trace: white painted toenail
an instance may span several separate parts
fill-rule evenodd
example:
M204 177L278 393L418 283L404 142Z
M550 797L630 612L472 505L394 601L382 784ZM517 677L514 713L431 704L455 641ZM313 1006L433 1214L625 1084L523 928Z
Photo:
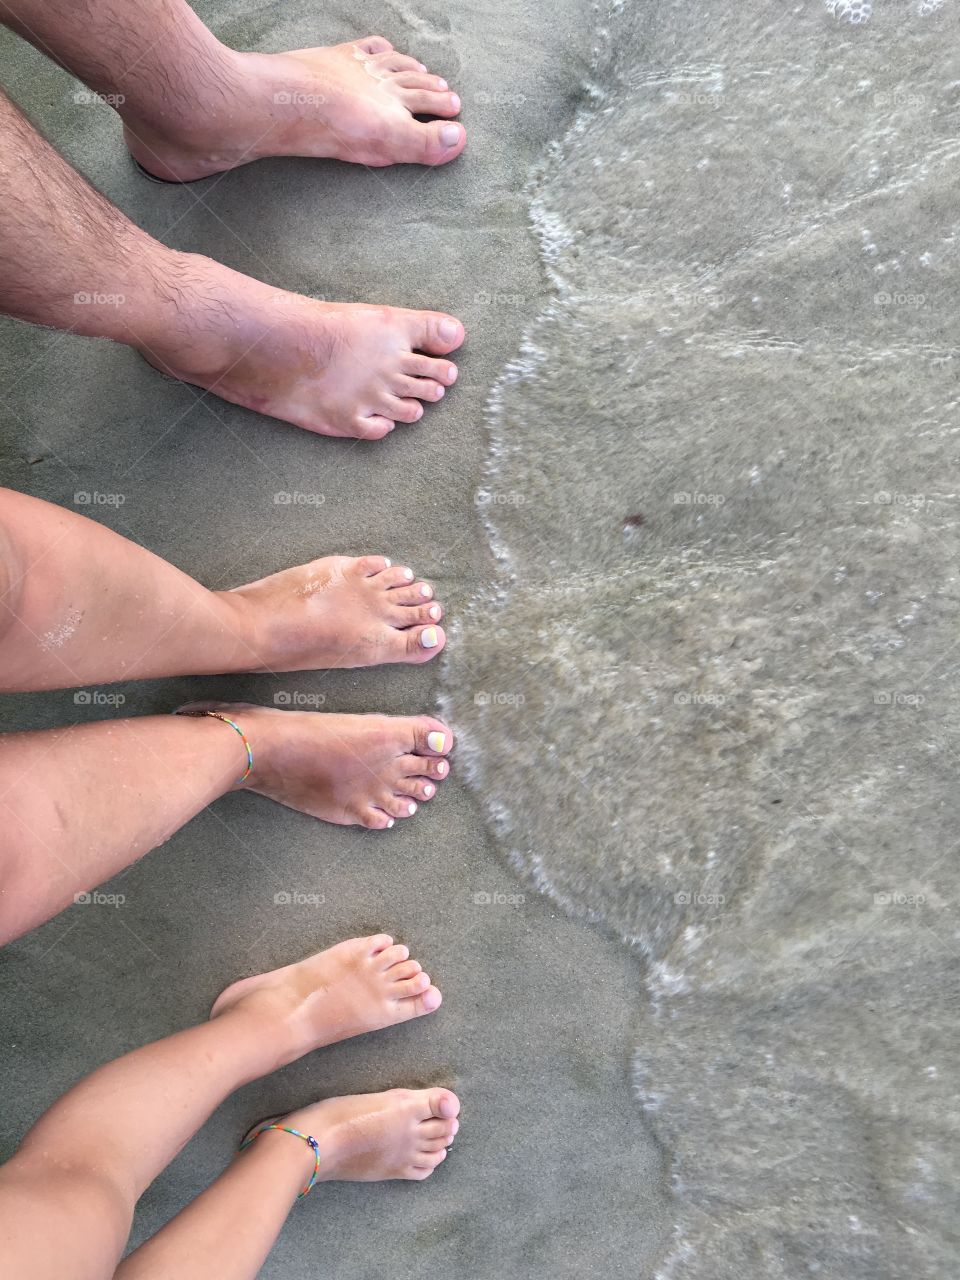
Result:
M440 620L441 614L440 606L432 606L428 611L430 617L436 621Z
M447 765L445 761L440 761L437 765L437 771L440 776L445 776L447 769Z
M387 824L387 828L392 828L395 824L395 820L391 818L390 817Z
M385 566L388 568L392 566L392 562L389 558L385 558Z
M412 801L408 807L408 815L412 816L416 813L417 809L417 804Z
M431 731L427 737L427 743L430 750L438 753L443 751L445 746L445 736L442 732L436 731Z
M454 146L459 142L460 136L460 129L455 125L446 125L441 130L440 135L442 143L448 147Z
M420 593L422 597L428 598L432 596L432 589L429 585L424 583L420 587Z
M427 798L431 798L433 796L435 788L431 784L427 783L424 787L424 793Z
M413 581L415 575L410 568L405 569L403 574L404 578L408 581Z
M428 649L438 646L439 641L438 633L435 627L426 627L420 636L420 643L423 648Z

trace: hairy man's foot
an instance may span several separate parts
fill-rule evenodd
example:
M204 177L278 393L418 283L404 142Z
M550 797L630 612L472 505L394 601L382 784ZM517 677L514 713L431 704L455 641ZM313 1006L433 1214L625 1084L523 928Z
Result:
M220 594L238 614L237 630L250 638L252 670L283 671L363 667L386 663L424 663L437 655L445 645L445 634L439 624L444 612L429 584L417 580L413 571L377 555L358 558L330 555Z
M288 1126L317 1139L320 1161L318 1181L346 1180L367 1182L392 1179L425 1180L443 1160L459 1128L459 1098L444 1087L424 1090L393 1089L382 1093L328 1099L275 1119L271 1122ZM259 1146L261 1159L289 1161L301 1174L305 1185L317 1165L312 1151L293 1136L274 1129L260 1132L241 1158L259 1158L253 1154Z
M457 366L444 357L463 343L465 330L457 319L444 313L359 304L328 303L273 288L204 257L172 253L164 256L155 273L157 306L146 333L131 333L130 341L156 369L231 402L322 435L372 440L384 437L398 422L412 423L423 417L423 402L436 403L457 379Z
M272 971L239 980L224 990L211 1008L211 1019L233 1010L241 1011L257 1022L277 1049L279 1063L286 1064L317 1048L434 1012L443 1001L440 993L405 946L396 944L388 934L348 940L298 962Z
M319 47L276 54L238 53L223 48L221 65L211 70L217 80L217 95L211 102L179 105L168 119L147 121L124 112L125 138L132 155L151 175L170 181L192 181L268 156L331 158L376 167L404 163L438 166L458 157L466 142L465 127L450 120L460 112L460 100L443 79L431 74L414 58L396 51L384 37L374 36L330 47ZM417 116L441 117L426 123Z
M181 707L179 711L218 710L236 720L251 744L255 766L242 786L316 818L340 825L360 825L374 830L393 827L396 819L413 817L420 802L430 800L450 768L445 757L453 745L453 734L441 721L428 717L401 717L289 711L243 703L197 702Z

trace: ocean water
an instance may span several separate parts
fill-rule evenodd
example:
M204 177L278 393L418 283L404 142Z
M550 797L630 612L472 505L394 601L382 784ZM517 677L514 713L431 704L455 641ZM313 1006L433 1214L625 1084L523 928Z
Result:
M446 701L485 812L518 878L646 956L633 1065L635 1098L665 1150L675 1213L674 1238L656 1273L672 1279L955 1276L960 1268L957 1071L960 1000L960 718L958 714L960 439L960 19L952 0L716 4L640 1L599 7L594 70L582 112L530 181L531 218L552 292L489 400L489 467L476 503L498 564L446 653Z

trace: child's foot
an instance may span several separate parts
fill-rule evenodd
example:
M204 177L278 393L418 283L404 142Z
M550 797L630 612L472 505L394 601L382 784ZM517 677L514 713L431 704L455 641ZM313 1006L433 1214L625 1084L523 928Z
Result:
M148 323L130 334L130 342L154 368L234 403L322 435L370 440L383 438L398 422L414 423L424 415L424 404L437 402L457 378L457 366L445 357L464 342L464 328L458 320L444 313L359 304L328 303L276 289L204 257L163 253L157 273L157 298Z
M400 163L440 166L458 156L467 142L464 127L449 120L460 112L460 100L439 77L430 74L418 60L398 52L383 37L373 36L352 43L273 54L223 52L223 65L215 71L218 94L212 102L162 121L146 121L126 113L125 139L132 154L149 173L168 181L192 181L263 157L279 155L337 159L376 167ZM416 116L442 117L423 124Z
M392 937L382 934L342 942L303 961L235 982L218 997L210 1013L212 1019L232 1010L242 1010L254 1015L269 1036L283 1065L317 1048L431 1013L441 1006L442 996L404 945L394 945Z
M317 1139L320 1165L317 1181L375 1181L391 1179L425 1180L442 1161L458 1130L459 1098L446 1088L422 1090L393 1089L383 1093L330 1098L275 1120ZM302 1166L305 1184L316 1168L315 1156L305 1144L288 1134L270 1129L260 1134L246 1151L253 1151L261 1144L272 1143L274 1157L285 1143L290 1160Z
M420 802L431 799L450 768L445 756L453 745L453 734L441 721L428 717L401 717L286 711L247 704L205 702L188 704L179 710L219 710L237 721L251 743L255 767L243 785L282 804L331 823L379 829L392 827L396 819L413 817Z
M353 558L331 555L223 593L222 598L242 614L238 632L250 638L250 670L282 671L364 667L385 663L422 663L436 656L444 647L445 635L439 624L443 611L430 585L416 580L413 571L379 556Z

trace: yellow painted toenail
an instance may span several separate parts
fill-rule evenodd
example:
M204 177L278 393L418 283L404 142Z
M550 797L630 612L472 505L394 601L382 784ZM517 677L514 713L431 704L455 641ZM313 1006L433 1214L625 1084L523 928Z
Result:
M438 646L439 641L438 630L434 627L426 627L420 636L420 643L423 648L428 649Z
M427 737L427 743L430 750L439 753L443 751L445 747L445 736L442 732L436 731L431 731Z
M432 596L432 588L426 583L420 585L420 593L422 597L429 598Z

